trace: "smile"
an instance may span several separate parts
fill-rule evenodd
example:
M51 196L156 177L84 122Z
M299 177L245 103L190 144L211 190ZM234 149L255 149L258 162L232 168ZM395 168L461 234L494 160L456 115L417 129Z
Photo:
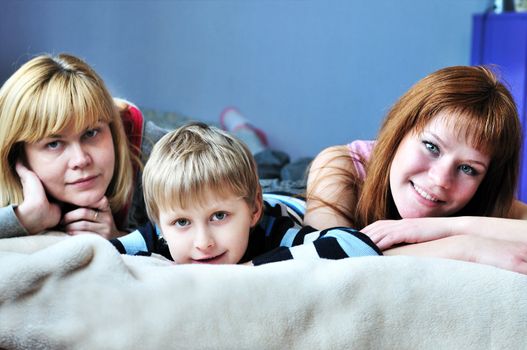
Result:
M412 185L415 190L420 196L429 201L434 202L442 202L437 198L431 195L421 188L416 185L415 183L411 182Z
M206 257L198 259L192 259L194 263L200 263L207 264L216 263L227 253L225 252L218 255Z

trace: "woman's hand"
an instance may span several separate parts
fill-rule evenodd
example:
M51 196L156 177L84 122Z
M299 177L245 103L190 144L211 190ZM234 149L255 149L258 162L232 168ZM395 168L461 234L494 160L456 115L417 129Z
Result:
M61 211L58 205L49 202L44 188L42 183L36 174L23 165L21 162L17 162L15 168L17 173L20 178L23 190L24 201L15 208L15 212L20 222L28 232L30 234L35 234L56 226L60 222Z
M71 235L75 235L89 233L94 233L108 239L114 238L119 236L122 234L117 230L107 197L104 197L89 208L79 208L66 213L64 215L61 223L64 227L65 232Z
M379 220L367 226L360 231L368 235L373 242L382 250L384 250L401 243L420 243L439 239L452 235L452 230L449 225L450 221L443 218L407 218L409 219L391 220Z

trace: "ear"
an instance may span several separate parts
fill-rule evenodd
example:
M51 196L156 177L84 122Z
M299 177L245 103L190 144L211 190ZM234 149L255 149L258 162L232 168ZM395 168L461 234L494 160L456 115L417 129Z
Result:
M253 227L257 224L261 217L263 210L263 199L261 189L259 189L254 202L253 210L251 218L251 227Z

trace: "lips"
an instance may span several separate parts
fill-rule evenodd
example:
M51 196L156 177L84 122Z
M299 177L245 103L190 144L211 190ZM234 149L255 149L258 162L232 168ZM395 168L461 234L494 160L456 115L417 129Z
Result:
M435 195L430 194L423 189L414 183L412 181L411 183L415 191L424 199L431 202L436 203L443 203L445 202L441 200L434 196Z
M218 255L210 256L209 256L197 259L192 259L193 263L204 264L212 264L219 263L220 259L227 253L225 252Z
M75 180L67 183L67 184L72 185L80 185L88 183L97 178L97 175L93 175L95 176L90 176Z

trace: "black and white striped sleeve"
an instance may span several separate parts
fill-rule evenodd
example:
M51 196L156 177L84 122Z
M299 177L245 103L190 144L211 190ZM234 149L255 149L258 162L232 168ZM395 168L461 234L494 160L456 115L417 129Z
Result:
M318 231L308 226L301 228L293 228L289 229L282 239L280 246L253 259L253 265L259 265L272 262L293 259L315 259L320 258L337 260L350 257L371 256L383 255L382 253L374 243L363 233L347 227L336 227Z
M143 255L153 253L159 253L156 248L160 233L156 226L153 223L149 222L147 224L124 236L123 236L109 240L121 254L134 255Z

